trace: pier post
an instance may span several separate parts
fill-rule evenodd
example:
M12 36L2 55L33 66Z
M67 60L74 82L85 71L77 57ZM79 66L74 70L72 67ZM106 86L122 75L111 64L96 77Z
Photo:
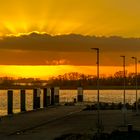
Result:
M78 87L78 91L77 100L79 102L83 102L83 88L82 87Z
M47 88L47 105L49 106L51 103L51 89L49 88Z
M40 108L40 96L41 92L40 88L37 88L33 90L33 108L34 110Z
M43 106L45 109L48 105L47 104L47 88L44 88L43 91Z
M50 88L44 88L43 91L43 107L45 108L50 105L50 98L51 92Z
M8 91L7 95L8 93L7 97L8 109L8 115L13 114L13 90L8 90Z
M26 110L26 94L25 96L26 92L23 88L20 92L20 108L21 112L27 111Z
M54 105L55 104L54 91L54 87L52 87L51 90L51 105Z
M59 96L59 87L55 87L54 90L54 94L55 98L54 96L55 100L55 104L59 104L60 97Z

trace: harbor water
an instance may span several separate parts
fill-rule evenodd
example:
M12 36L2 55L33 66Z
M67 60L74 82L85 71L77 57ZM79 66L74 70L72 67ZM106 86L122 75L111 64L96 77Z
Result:
M103 102L112 103L112 102L116 103L123 102L123 90L100 90L100 101ZM60 103L70 102L74 102L73 101L75 97L77 100L77 90L60 90ZM6 115L7 113L7 90L0 90L0 116ZM84 90L84 94L83 95L85 104L87 102L92 103L97 101L97 90ZM20 112L20 90L14 90L13 93L13 105L14 113L16 113ZM33 90L26 90L26 109L28 110L32 110L33 108ZM136 93L135 90L126 90L126 102L132 104L134 103L136 98L135 93ZM41 107L43 107L43 91L41 91ZM138 99L140 96L140 90L138 90Z

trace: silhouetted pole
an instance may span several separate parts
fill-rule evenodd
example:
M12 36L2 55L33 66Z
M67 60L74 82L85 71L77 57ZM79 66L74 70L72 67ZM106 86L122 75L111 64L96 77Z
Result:
M47 88L47 105L48 107L51 103L51 89L49 88Z
M8 90L8 94L7 92L8 95L7 95L8 109L8 115L14 114L13 113L13 90Z
M26 95L25 97L26 92L23 88L20 93L20 106L21 112L27 111L26 110Z
M54 88L53 86L51 89L51 105L54 105L55 103L55 96L54 91L55 93Z
M33 89L33 110L37 109L37 89Z
M43 93L44 97L43 98L43 106L46 107L51 104L51 105L58 104L59 104L60 100L59 93L59 87L54 87L56 88L52 87L51 89L49 88L44 88ZM51 102L50 99L50 93L51 95Z
M54 96L55 100L55 104L59 104L60 102L60 97L59 93L60 95L59 91L59 87L55 87L54 90L54 94L55 98Z
M79 102L83 102L83 88L82 87L78 87L77 91L78 89L77 101Z
M38 88L37 88L33 90L33 109L37 109L40 108L40 98L41 90Z
M125 98L126 92L126 77L125 64L125 56L121 56L123 59L123 80L124 78L123 84L124 88L123 99L123 107L124 111L123 109L124 113L123 111L124 115L124 125L126 125L126 96Z
M135 81L136 95L136 113L140 113L138 111L138 99L137 88L138 90L137 81L137 57L133 57L131 58L135 60Z
M97 91L98 89L97 94L97 123L98 133L100 133L101 126L100 113L100 95L99 90L100 92L99 81L99 65L100 67L99 60L99 48L90 48L96 51L97 53Z
M47 106L47 88L44 88L43 91L43 107L46 108Z

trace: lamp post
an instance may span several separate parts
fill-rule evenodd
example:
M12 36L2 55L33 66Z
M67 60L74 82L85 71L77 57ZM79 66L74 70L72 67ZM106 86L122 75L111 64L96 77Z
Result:
M138 99L137 88L138 90L137 81L137 57L133 57L131 58L135 60L135 81L136 95L136 112L138 115Z
M100 95L99 90L100 92L99 81L99 69L100 71L99 66L100 66L99 59L99 48L91 48L91 49L96 51L97 53L97 123L98 133L100 133L101 126L100 113Z
M125 90L126 92L126 78L125 65L125 56L119 56L123 58L123 85L124 89L123 96L123 111L124 115L123 117L124 123L124 127L126 124L126 101L125 97L126 93Z

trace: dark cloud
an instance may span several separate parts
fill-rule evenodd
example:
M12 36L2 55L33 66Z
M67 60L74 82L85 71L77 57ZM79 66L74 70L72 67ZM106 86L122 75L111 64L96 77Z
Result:
M6 49L25 50L30 50L35 51L33 50L54 51L60 51L67 52L71 51L73 52L77 51L81 52L90 51L88 50L92 47L98 47L105 51L139 51L140 49L140 39L135 38L131 38L111 37L105 37L85 36L72 34L68 35L52 36L51 36L47 34L41 34L33 33L29 35L23 35L19 37L12 36L3 38L4 39L0 40L0 49Z
M133 55L135 56L135 55L139 56L140 52L140 39L138 38L132 38L110 37L101 37L76 35L72 34L69 35L51 36L47 34L41 34L33 33L29 35L23 35L19 37L12 36L6 37L0 40L0 64L31 65L44 65L59 64L82 65L91 65L95 64L96 55L92 53L93 51L89 48L95 47L99 47L101 51L101 64L104 65L120 65L120 58L117 58L121 55L126 55L129 57Z

